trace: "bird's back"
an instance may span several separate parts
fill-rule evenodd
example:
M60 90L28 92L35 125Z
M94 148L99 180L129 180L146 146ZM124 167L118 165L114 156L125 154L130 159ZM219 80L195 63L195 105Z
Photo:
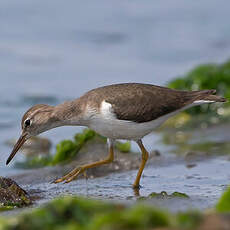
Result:
M217 92L214 90L190 91L184 91L171 89L164 87L147 84L133 83L126 83L122 84L118 84L110 85L94 89L85 94L83 97L88 101L95 107L100 108L102 101L104 101L111 104L113 111L116 115L117 119L124 120L134 121L139 123L146 122L153 120L160 117L172 112L179 110L184 107L198 100L209 100L210 96L213 101L223 101L224 99L218 96L214 95Z

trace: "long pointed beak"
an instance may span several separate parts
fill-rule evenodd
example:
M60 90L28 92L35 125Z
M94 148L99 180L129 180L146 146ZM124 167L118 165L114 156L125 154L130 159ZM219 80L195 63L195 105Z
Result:
M22 134L14 146L14 147L11 153L6 162L6 165L10 164L9 163L13 158L20 148L25 142L27 139L26 140L27 134Z

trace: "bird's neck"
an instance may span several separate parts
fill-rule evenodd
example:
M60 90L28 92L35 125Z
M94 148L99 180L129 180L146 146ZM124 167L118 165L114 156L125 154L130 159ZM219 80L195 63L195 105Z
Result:
M54 107L53 115L57 121L59 125L58 126L78 125L84 125L84 119L83 106L80 100L81 99L76 99L72 101L67 101Z

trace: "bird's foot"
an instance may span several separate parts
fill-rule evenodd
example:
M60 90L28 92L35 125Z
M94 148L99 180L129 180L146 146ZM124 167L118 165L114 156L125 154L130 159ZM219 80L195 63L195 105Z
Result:
M108 158L104 159L106 160L101 160L93 163L87 164L81 166L76 168L69 173L62 177L54 181L53 183L59 183L64 181L64 183L68 183L75 179L79 174L84 173L87 169L96 167L102 165L110 163L113 161L114 155L112 145L110 148L110 152Z
M139 184L133 184L132 187L134 189L139 189L143 187Z
M135 184L131 187L133 188L134 195L138 197L140 196L140 188L143 187L139 184Z
M62 177L54 181L53 183L59 183L64 181L64 183L68 183L75 179L78 175L85 172L86 168L84 167L78 167L76 168L69 173Z

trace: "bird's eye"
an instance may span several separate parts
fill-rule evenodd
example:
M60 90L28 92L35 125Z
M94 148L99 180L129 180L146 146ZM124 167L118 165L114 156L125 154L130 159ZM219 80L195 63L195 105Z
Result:
M26 127L30 126L31 122L30 119L28 119L23 123L25 123L25 127Z

